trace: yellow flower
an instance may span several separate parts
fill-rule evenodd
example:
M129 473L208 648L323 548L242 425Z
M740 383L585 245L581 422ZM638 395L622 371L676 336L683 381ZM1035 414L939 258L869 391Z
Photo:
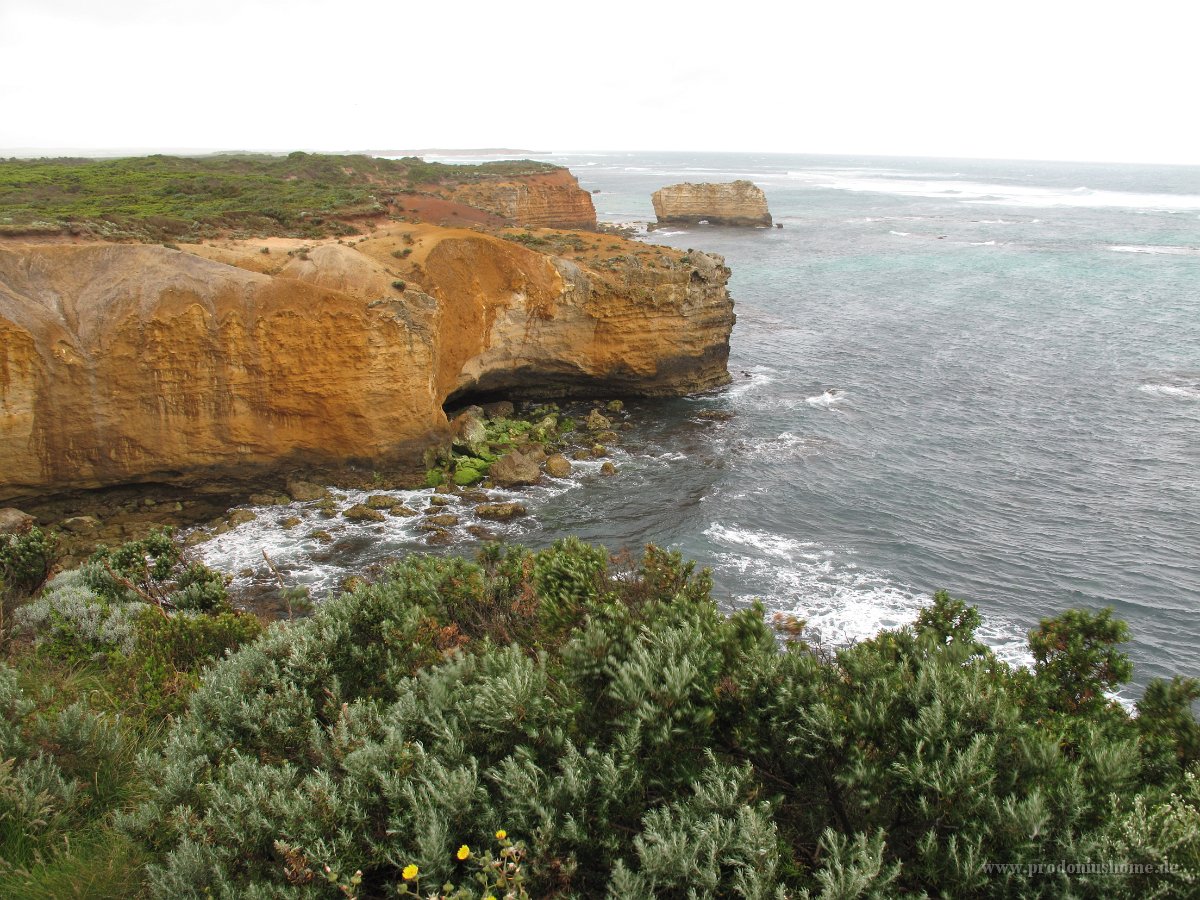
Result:
M456 855L459 860L466 860L470 855L470 850L467 844L463 844L457 851Z
M402 870L402 875L405 880L413 880L418 876L419 870L417 865L413 864L410 864Z
M495 837L499 840L503 840L507 837L507 833L504 829L500 829L495 833Z

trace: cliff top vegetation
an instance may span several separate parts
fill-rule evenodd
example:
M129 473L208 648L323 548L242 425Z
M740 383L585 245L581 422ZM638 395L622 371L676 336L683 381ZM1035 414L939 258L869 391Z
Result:
M455 165L424 161L415 157L388 159L357 155L311 154L299 151L283 156L259 154L226 154L198 157L156 155L113 159L0 159L0 235L29 236L68 234L114 240L193 240L214 235L313 237L357 233L353 220L386 214L395 195L425 186L452 185L554 172L557 166L528 160L492 162L476 165Z

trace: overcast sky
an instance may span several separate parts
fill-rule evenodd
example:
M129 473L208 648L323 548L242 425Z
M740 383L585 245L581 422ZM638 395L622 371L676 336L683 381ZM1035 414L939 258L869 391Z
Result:
M724 2L514 2L239 0L0 0L0 148L257 149L399 149L419 147L509 147L539 150L715 150L922 155L1200 163L1200 4L1187 0L1107 4L1100 0L905 2Z

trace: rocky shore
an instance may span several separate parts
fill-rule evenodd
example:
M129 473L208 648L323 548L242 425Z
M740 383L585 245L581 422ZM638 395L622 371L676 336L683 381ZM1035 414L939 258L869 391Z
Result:
M228 235L190 244L113 242L85 232L39 238L0 236L0 506L56 531L65 566L77 563L97 546L139 539L159 525L189 531L193 542L234 529L253 506L327 501L333 488L380 492L429 486L456 496L472 493L472 529L522 514L520 502L486 494L565 476L586 459L604 475L617 473L606 451L629 425L619 397L679 395L724 384L733 314L723 258L640 243L597 231L592 200L566 169L437 185L394 195L388 216L358 222L359 236L296 237ZM360 508L336 513L366 520L407 513L369 494ZM425 510L428 542L444 541L452 512ZM567 413L554 398L600 398Z

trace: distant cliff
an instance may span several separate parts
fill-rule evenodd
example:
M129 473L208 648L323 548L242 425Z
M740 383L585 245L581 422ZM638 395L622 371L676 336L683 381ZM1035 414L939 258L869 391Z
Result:
M772 225L772 220L763 191L749 181L740 180L728 183L684 183L667 186L652 194L652 203L659 223L694 223L706 221L712 224L733 225Z
M0 500L129 482L200 483L210 479L242 480L287 467L347 463L420 467L423 450L446 437L445 400L474 391L504 391L514 395L673 395L724 384L733 312L722 258L655 247L578 233L543 251L474 230L392 223L353 243L284 239L210 242L177 250L160 246L104 243L0 243Z
M509 181L483 181L461 185L453 190L451 197L458 202L494 213L514 224L554 228L595 230L597 226L596 214L591 195L579 187L577 179L568 170L560 169L550 173L526 175Z

